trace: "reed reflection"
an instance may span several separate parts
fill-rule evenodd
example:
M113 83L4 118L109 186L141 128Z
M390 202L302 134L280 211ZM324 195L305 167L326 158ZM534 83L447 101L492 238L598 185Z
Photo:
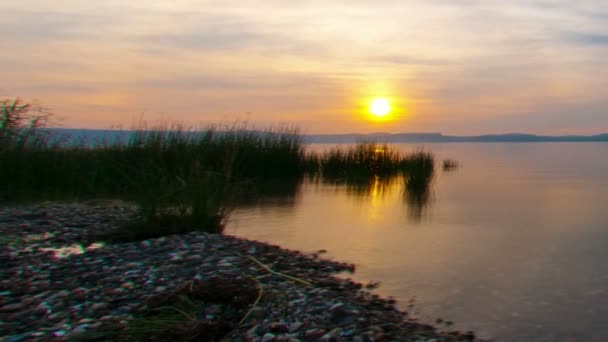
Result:
M409 177L404 182L403 200L407 204L408 216L409 219L415 222L420 222L422 218L426 215L426 211L432 202L432 189L433 177L418 180L414 178Z
M239 208L244 208L260 206L291 207L295 207L298 203L301 196L301 190L303 182L303 178L296 178L298 179L261 182L247 182L242 184L239 198L236 204Z
M381 199L388 198L388 194L398 191L404 192L401 199L406 206L408 218L414 222L419 222L425 214L427 209L432 202L432 186L435 174L435 163L433 154L421 151L414 152L406 155L398 153L386 145L381 145L370 143L363 143L346 150L333 150L328 153L320 160L321 170L321 179L324 184L343 186L349 195L369 200L369 206L376 207L381 204Z
M237 205L244 208L259 206L294 207L298 204L303 183L328 185L344 189L347 195L365 201L364 205L374 208L374 216L381 215L384 206L390 201L401 201L407 208L407 216L412 221L419 222L431 202L431 191L435 173L435 163L433 154L420 151L404 154L385 144L361 143L347 148L335 148L322 154L310 153L306 158L305 176L271 182L267 181L263 182L258 181L243 184Z

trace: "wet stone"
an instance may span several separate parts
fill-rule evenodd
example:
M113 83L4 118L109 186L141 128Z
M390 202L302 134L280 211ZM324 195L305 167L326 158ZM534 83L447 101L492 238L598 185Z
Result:
M127 216L136 214L135 209L127 206L94 206L79 204L52 204L43 206L0 207L0 230L9 241L16 241L17 248L0 249L0 260L8 277L0 277L0 329L5 341L37 340L36 336L48 339L65 340L81 333L112 330L118 331L143 312L153 297L162 302L178 290L193 289L194 297L212 294L213 300L205 302L196 319L213 329L196 333L210 333L219 324L226 324L222 331L230 331L229 340L264 341L286 341L351 340L355 341L388 340L409 340L430 339L458 341L471 336L443 334L416 322L404 323L402 315L393 307L392 302L361 291L362 285L349 280L334 278L335 273L354 269L352 265L325 260L318 254L314 257L267 244L230 236L196 232L130 243L110 244L96 243L91 237L123 224ZM56 258L54 252L42 252L47 248L61 248L71 246L79 253ZM305 285L269 271L269 269L302 279L313 285ZM215 287L197 288L197 284L211 284L210 280L219 277L225 279ZM170 302L160 303L166 307L181 305L174 296ZM208 336L199 340L221 340L222 336ZM43 217L43 220L28 220L24 217ZM238 284L228 293L229 284ZM37 236L26 241L25 236Z

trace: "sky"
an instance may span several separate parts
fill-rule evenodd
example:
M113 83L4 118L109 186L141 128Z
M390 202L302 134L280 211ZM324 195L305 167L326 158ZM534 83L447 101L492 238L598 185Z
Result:
M608 2L601 0L509 0L365 0L229 0L215 1L193 0L115 0L93 1L71 0L24 0L0 2L0 76L0 95L35 101L55 113L56 125L64 127L93 128L129 127L141 121L171 121L194 124L246 122L254 126L295 126L305 133L436 132L456 135L517 132L544 134L590 134L608 131ZM367 107L371 100L382 96L391 102L391 111L386 120L372 120Z

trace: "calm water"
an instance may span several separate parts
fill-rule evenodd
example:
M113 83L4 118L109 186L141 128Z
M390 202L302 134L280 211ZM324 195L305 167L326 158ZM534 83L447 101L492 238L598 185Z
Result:
M455 328L475 331L482 337L508 341L528 340L537 341L608 341L608 156L608 143L499 143L493 144L459 144L395 145L406 152L422 147L434 153L439 161L446 157L458 160L462 166L449 174L438 169L428 200L408 201L399 182L387 185L373 184L357 191L341 186L306 183L302 185L294 196L270 201L235 211L227 233L311 252L326 248L330 258L356 263L357 269L354 278L360 281L376 280L381 282L379 293L396 297L405 306L410 299L415 298L415 315L428 323L439 317L455 321Z

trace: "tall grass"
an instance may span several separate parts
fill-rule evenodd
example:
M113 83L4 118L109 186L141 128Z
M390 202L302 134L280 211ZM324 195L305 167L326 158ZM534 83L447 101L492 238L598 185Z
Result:
M216 131L212 129L197 131L186 129L178 125L168 125L149 129L142 129L132 132L127 143L98 144L93 147L85 144L77 145L30 145L26 148L11 147L0 150L0 178L8 181L0 183L0 197L12 201L45 199L50 200L80 199L106 197L124 199L138 204L140 211L139 218L108 239L126 241L198 229L220 231L224 221L242 191L251 184L258 184L265 180L299 180L304 174L304 150L297 132L288 130L263 132L250 130Z
M37 105L25 102L18 98L16 99L4 99L0 100L0 150L13 149L22 149L26 147L35 147L48 143L48 137L38 130L40 128L46 126L52 114L41 107Z
M327 180L345 179L366 180L376 176L379 177L390 177L399 174L403 168L404 157L386 144L382 145L371 143L361 143L346 149L334 148L319 157L319 162L321 175Z
M44 200L76 200L92 198L122 199L136 203L141 210L138 219L107 239L118 241L127 241L198 229L221 231L225 219L233 206L244 203L252 192L266 192L271 196L284 197L286 190L293 199L304 176L322 177L327 182L345 182L357 188L365 189L371 184L384 183L397 176L406 179L405 190L413 194L427 190L434 173L434 161L432 155L420 152L409 155L399 153L387 145L364 143L345 149L334 149L322 154L307 152L297 131L292 129L258 131L242 127L220 130L213 128L194 130L171 124L131 131L127 142L81 143L52 143L49 137L38 133L38 129L48 118L29 113L34 108L18 101L1 102L0 113L4 115L1 128L0 169L0 199L11 201Z
M434 172L434 158L432 154L421 151L406 154L400 153L386 144L361 143L346 149L332 149L318 157L321 176L328 181L342 181L348 183L369 182L376 179L384 181L403 175L409 188L426 185L433 180Z

